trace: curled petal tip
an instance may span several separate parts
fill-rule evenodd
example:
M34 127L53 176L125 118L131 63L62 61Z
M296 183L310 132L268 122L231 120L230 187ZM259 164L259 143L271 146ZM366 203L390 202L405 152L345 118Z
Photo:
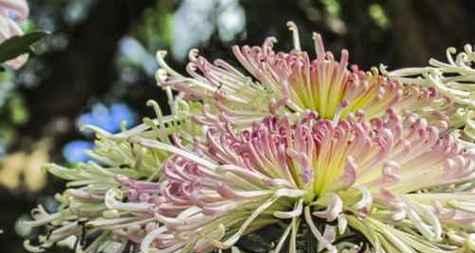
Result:
M314 45L317 56L318 57L324 57L325 55L325 50L323 41L322 37L319 33L313 32L312 34L312 38L314 41Z
M190 50L188 54L188 58L190 62L196 62L199 55L199 49L194 48Z
M157 59L162 59L167 55L167 51L165 50L158 50L156 53L156 54Z
M301 47L300 43L299 32L297 25L292 21L288 21L287 24L288 29L292 32L294 47L295 50L300 51L301 51Z
M296 26L295 22L291 21L287 21L286 23L287 27L291 30L297 29L297 24Z

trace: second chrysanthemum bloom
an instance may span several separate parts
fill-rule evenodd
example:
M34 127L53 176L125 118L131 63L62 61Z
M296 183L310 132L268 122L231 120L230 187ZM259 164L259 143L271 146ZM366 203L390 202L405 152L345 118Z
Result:
M455 108L450 97L440 95L436 88L391 80L374 69L367 72L361 70L355 65L349 66L349 54L347 50L342 51L339 62L332 53L325 50L320 34L313 33L315 45L316 59L311 59L308 53L301 49L297 27L290 21L289 26L294 38L294 49L289 52L274 51L273 45L277 40L271 36L260 46L233 46L233 53L250 76L220 59L215 60L212 64L194 50L190 52L190 62L187 67L190 77L183 76L171 69L163 60L164 52L159 52L157 56L162 67L157 74L158 83L164 87L170 87L178 91L189 99L198 99L205 102L205 114L196 117L203 124L213 124L219 116L226 119L233 125L243 127L250 126L253 122L271 114L284 115L299 115L308 111L316 112L324 119L334 119L345 118L352 113L362 112L369 118L382 116L389 107L400 113L417 112L434 124L441 124L441 121L449 121L454 114Z

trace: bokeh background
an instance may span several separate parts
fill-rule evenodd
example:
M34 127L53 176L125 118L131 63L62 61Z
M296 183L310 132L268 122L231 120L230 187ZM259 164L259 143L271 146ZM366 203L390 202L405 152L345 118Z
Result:
M286 27L286 21L291 20L299 25L303 47L312 51L311 31L317 31L323 35L327 48L338 54L343 47L349 49L351 62L365 68L385 63L391 69L408 66L424 66L430 57L443 58L447 47L452 46L460 48L466 43L475 43L475 0L448 1L428 0L240 0L30 0L31 16L24 28L31 31L40 30L52 33L34 46L35 54L19 72L6 71L0 73L0 229L4 232L0 236L0 252L18 253L25 252L22 246L23 239L36 233L20 226L18 221L29 218L29 210L40 203L50 210L55 208L54 193L62 190L64 183L41 172L41 164L50 161L71 165L88 159L83 150L93 147L92 136L78 130L78 125L86 123L99 126L112 132L119 131L120 122L125 121L129 127L138 123L142 117L154 115L144 104L149 99L154 99L166 107L165 96L155 84L154 74L158 67L154 56L157 49L166 49L169 53L167 57L171 65L180 71L184 71L188 49L199 48L201 53L211 59L221 58L234 62L230 49L233 44L260 45L267 36L276 36L279 40L277 49L291 50L291 36ZM70 252L62 247L47 252Z

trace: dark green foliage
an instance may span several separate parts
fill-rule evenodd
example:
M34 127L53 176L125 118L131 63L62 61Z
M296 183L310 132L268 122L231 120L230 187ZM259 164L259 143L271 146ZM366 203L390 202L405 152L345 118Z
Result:
M23 54L32 52L32 45L48 35L48 33L40 31L36 31L38 32L33 32L26 34L22 36L15 36L7 40L0 44L0 62L4 62L8 60L12 59Z

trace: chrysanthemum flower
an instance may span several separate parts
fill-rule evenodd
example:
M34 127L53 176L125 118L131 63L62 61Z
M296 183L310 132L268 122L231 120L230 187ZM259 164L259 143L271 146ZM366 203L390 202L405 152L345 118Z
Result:
M448 96L441 96L436 88L413 85L409 85L387 78L374 69L369 72L362 71L355 65L348 67L349 54L347 50L342 50L338 61L331 52L326 51L320 35L316 33L312 34L315 43L316 59L311 59L308 53L301 49L297 27L290 21L288 25L293 34L295 48L289 52L277 52L272 48L277 39L269 37L261 46L234 46L233 51L236 58L250 75L243 74L239 69L220 59L215 60L213 64L198 54L197 50L192 50L189 56L190 62L186 68L190 77L182 76L167 65L164 60L165 52L158 52L157 57L162 68L157 72L158 83L164 87L170 87L191 98L203 100L206 111L202 117L197 117L202 123L211 124L216 121L216 117L226 117L233 125L248 126L253 122L271 114L300 114L310 110L319 113L320 117L327 119L345 118L351 113L363 110L368 118L378 117L384 114L387 109L392 108L398 112L415 112L422 113L435 123L448 117L452 112L451 101Z
M306 115L295 124L284 118L269 117L238 133L209 130L205 142L196 142L192 150L178 149L153 140L134 138L134 142L149 148L168 150L177 153L164 164L166 180L161 192L166 201L160 204L158 219L165 224L150 233L142 243L143 253L155 247L160 252L208 252L215 248L222 249L235 245L242 236L271 224L284 222L288 224L274 252L279 252L288 238L290 252L297 252L296 239L300 227L307 227L318 242L319 248L334 252L348 247L369 252L467 252L473 249L475 195L472 191L473 185L475 153L465 150L454 138L427 124L426 120L414 115L402 118L390 109L384 118L377 118L367 121L364 116L351 117L338 123L316 116L312 113ZM361 233L367 241L356 244L342 243L339 239L353 233Z

